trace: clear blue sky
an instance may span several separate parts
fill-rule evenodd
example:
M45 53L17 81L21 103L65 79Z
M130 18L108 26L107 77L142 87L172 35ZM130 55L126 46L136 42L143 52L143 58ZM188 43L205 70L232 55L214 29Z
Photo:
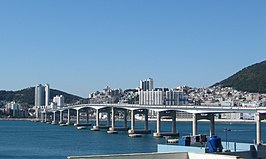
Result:
M186 85L194 87L207 87L235 73L244 67L266 60L266 0L260 0L159 0L103 0L81 0L77 1L61 0L47 0L43 1L29 0L0 0L0 90L17 90L43 83L48 83L54 88L85 97L89 93L100 90L107 85L113 88L134 88L138 86L139 80L153 77L155 87L168 87L173 88L180 85Z

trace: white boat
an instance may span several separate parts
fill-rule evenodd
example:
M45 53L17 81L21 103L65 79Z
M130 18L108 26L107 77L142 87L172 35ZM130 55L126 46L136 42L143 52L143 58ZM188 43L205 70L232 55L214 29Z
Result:
M119 132L116 131L110 130L106 132L109 134L117 134Z
M142 137L142 135L140 134L130 134L127 136L132 137Z
M66 124L60 124L60 126L69 126Z
M167 138L167 143L171 144L174 143L178 143L179 139L175 138L169 138L168 140Z
M77 129L86 129L86 127L84 126L78 126Z

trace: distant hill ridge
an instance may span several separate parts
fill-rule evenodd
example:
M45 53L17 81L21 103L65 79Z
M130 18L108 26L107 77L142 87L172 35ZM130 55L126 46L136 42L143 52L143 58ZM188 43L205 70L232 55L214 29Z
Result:
M11 101L15 101L20 103L25 106L31 105L32 106L34 105L35 97L35 87L30 87L28 88L16 91L9 91L1 90L0 93L0 100ZM53 97L57 95L63 95L65 99L65 103L74 103L83 99L84 98L74 95L58 90L54 89L50 89L50 99L52 100Z
M243 69L235 74L224 80L213 85L215 86L219 85L223 87L231 87L237 90L250 92L251 93L266 93L266 60L264 61L263 61L247 67Z

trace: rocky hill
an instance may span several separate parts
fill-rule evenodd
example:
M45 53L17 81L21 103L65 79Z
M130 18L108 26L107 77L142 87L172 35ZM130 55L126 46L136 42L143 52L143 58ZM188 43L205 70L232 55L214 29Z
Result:
M266 61L262 61L264 62L257 63L253 65L247 67L243 69L235 74L224 80L215 84L214 85L214 86L219 85L223 87L232 87L237 90L250 92L251 93L266 93Z

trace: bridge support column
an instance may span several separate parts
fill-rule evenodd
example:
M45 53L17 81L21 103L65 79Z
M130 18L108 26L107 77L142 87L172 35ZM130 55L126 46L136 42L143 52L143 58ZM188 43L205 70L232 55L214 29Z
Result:
M174 110L172 113L172 132L174 135L177 131L176 130L176 113Z
M44 116L45 114L44 121L45 122L47 122L47 112L45 112Z
M128 128L127 125L127 110L124 110L124 128L127 129Z
M44 115L41 111L41 117L40 121L43 122L44 118Z
M256 144L261 144L261 120L265 120L266 118L266 114L264 113L257 113L255 114L256 126Z
M256 114L255 118L256 116L256 144L260 144L261 142L261 124L260 113L256 113L255 116Z
M145 116L145 122L144 127L145 131L149 131L148 124L148 110L146 110L144 114Z
M79 114L79 110L77 108L76 112L77 110L76 119L76 124L77 126L80 122Z
M198 114L194 113L193 114L193 119L192 128L193 134L192 132L193 136L194 136L198 134L197 122L198 118Z
M111 128L108 130L114 131L115 127L115 109L113 106L111 109Z
M60 119L59 124L62 124L63 122L63 111L60 111Z
M134 131L135 127L135 111L133 110L131 110L131 128L132 129L128 130L129 135L130 134L134 133L135 129Z
M96 109L96 113L95 122L95 126L94 126L90 129L93 131L99 131L100 130L99 125L99 109Z
M156 129L156 133L153 134L154 137L160 137L161 135L160 134L161 120L161 112L157 112L157 122Z
M209 114L210 126L210 136L216 135L215 134L215 127L214 114L212 113L213 114Z
M110 125L111 121L111 114L108 110L107 115L107 126L110 127L111 123Z
M86 124L89 124L89 108L86 113Z
M53 119L52 124L56 124L56 112L53 112Z
M70 117L70 111L72 110L68 109L68 114L67 121L67 125L68 125L72 124L69 122L71 122Z

